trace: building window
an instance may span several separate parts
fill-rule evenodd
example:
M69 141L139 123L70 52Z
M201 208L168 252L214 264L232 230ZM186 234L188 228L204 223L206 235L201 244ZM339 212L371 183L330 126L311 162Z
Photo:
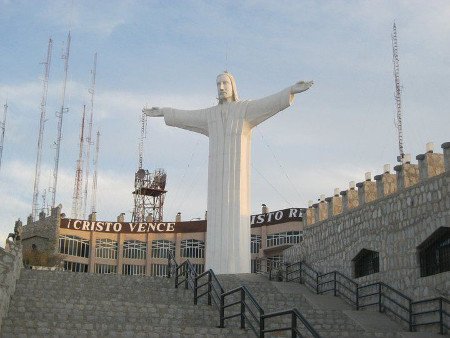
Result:
M116 265L100 264L95 264L95 273L106 274L116 274L117 272L117 267Z
M283 260L283 256L281 255L273 255L275 256L271 256L267 257L267 272L269 272L271 268L272 269L278 268L282 266Z
M142 265L135 265L123 264L122 269L122 274L125 275L139 275L144 276L145 274L145 269L146 267Z
M299 231L290 231L286 232L278 233L275 234L267 235L267 247L277 246L285 244L295 244L299 243L302 239L302 233Z
M62 254L74 256L81 257L89 258L89 254L90 246L89 241L76 236L62 235L59 238L59 252Z
M204 241L202 241L194 239L189 239L187 240L182 240L181 243L181 247L180 251L181 257L190 258L204 258L204 247L205 249Z
M152 269L151 274L153 276L159 276L163 277L167 276L167 264L152 264L151 269Z
M366 249L362 249L352 261L354 265L354 277L357 278L372 274L379 272L379 254L378 252Z
M97 239L96 242L96 257L110 259L117 259L118 253L118 245L117 241L109 239Z
M146 242L134 240L126 240L128 241L124 241L123 248L123 258L140 259L146 259L147 244Z
M259 251L261 247L261 236L259 235L253 235L252 233L251 238L251 252L252 254L256 254L260 252Z
M421 277L429 276L447 271L450 271L450 227L441 227L437 230L418 247L420 266L420 271Z
M256 273L257 272L258 262L256 259L252 259L254 260L251 260L251 271L252 273Z
M168 252L171 251L174 257L175 251L175 244L173 241L165 240L153 240L152 243L152 257L155 258L168 258Z
M68 271L77 272L83 272L87 273L88 271L88 264L78 263L76 262L64 261L64 270Z
M198 274L202 274L204 271L204 266L205 268L204 264L192 264L195 269L197 273Z

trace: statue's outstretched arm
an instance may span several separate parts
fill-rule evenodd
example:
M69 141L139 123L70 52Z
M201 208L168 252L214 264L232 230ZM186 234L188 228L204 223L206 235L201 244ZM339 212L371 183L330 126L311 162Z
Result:
M156 107L152 107L150 108L144 107L142 111L144 113L149 117L163 117L164 115L164 108Z
M291 94L297 94L303 92L307 90L312 86L314 82L312 81L300 81L296 83L291 87Z

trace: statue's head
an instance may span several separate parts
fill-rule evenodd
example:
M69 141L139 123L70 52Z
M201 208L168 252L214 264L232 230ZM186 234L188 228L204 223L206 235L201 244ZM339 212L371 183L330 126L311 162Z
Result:
M237 101L239 100L235 80L232 74L226 71L218 75L216 80L218 93L219 103Z

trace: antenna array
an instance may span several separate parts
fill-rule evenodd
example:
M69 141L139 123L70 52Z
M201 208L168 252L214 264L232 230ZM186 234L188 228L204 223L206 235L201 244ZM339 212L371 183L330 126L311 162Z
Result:
M91 205L91 213L95 213L96 211L96 207L97 189L97 185L98 165L99 145L100 137L100 133L101 132L97 131L96 148L96 150L94 160L94 167L93 184L92 188Z
M88 194L88 189L90 170L90 150L92 143L93 145L92 138L93 114L94 110L94 100L96 77L97 53L94 53L94 62L93 69L91 72L92 76L91 83L91 88L89 89L90 99L90 114L88 131L87 140L86 138L87 144L86 156L85 167L85 177L86 177L84 190L83 205L83 216L86 217L87 202Z
M46 60L47 61L43 62L44 68L43 88L42 92L42 96L40 106L40 116L39 129L37 149L37 154L35 170L34 188L33 192L32 209L32 219L36 220L38 216L38 209L39 187L41 171L41 164L43 141L45 124L46 120L46 109L48 89L48 84L51 61L52 47L53 42L50 37L48 44L47 55Z
M81 213L82 201L82 197L81 193L83 176L83 157L84 135L84 128L86 111L86 107L84 104L83 110L81 128L80 134L79 151L79 157L77 161L77 166L74 187L72 206L72 218L79 218Z
M65 96L66 88L68 73L69 57L70 51L71 35L69 30L67 40L66 51L62 57L65 61L64 66L64 78L62 94L62 101L61 110L56 113L58 120L57 133L56 146L56 150L54 163L53 178L53 184L51 188L52 197L51 206L53 208L55 207L55 203L57 187L59 160L61 142L62 134L62 129L63 115L69 110L65 106Z
M402 120L401 94L402 89L400 84L399 61L398 51L397 36L396 26L394 21L393 28L392 39L393 57L393 61L394 69L393 69L395 84L395 92L394 96L395 96L397 115L395 121L395 125L397 129L398 133L398 137L399 155L397 159L400 163L404 157L404 145L403 141Z
M7 104L7 100L4 105L4 113L3 122L0 123L1 134L0 139L0 168L1 170L2 156L4 144L4 140L6 124L6 118L8 105Z

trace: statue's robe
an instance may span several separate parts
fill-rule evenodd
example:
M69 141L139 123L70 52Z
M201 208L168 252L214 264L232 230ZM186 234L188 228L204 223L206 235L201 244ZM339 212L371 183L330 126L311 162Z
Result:
M255 126L288 107L292 103L293 97L289 88L276 94L258 100L223 103L209 108L197 110L181 110L170 108L163 108L165 123L168 125L200 133L209 137L208 193L207 206L206 269L212 268L216 274L233 273L249 273L251 269L250 239L250 210L251 206L250 187L251 130Z

